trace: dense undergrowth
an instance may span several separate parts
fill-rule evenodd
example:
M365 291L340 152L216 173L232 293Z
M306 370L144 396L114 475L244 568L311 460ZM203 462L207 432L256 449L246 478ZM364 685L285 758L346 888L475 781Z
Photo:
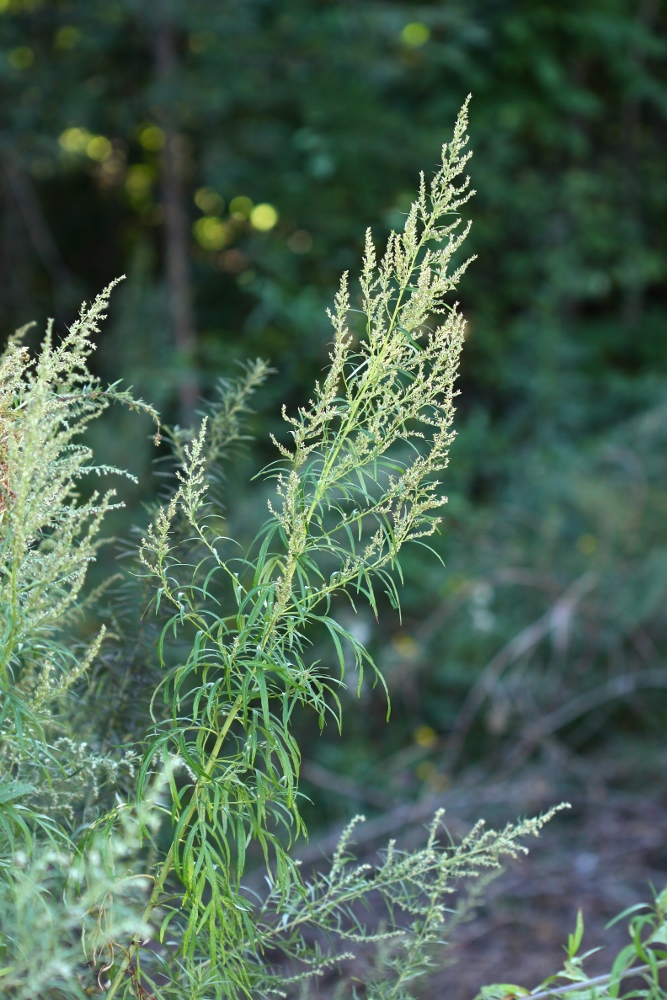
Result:
M219 394L193 429L162 429L172 456L164 490L138 546L127 551L128 575L86 593L86 573L98 550L103 519L114 503L112 491L80 497L82 477L117 475L117 470L92 464L92 453L77 439L112 401L157 417L148 405L90 375L88 362L111 288L88 307L60 342L51 328L34 358L22 345L24 330L10 341L0 369L2 437L2 667L0 987L10 997L219 997L308 995L312 981L360 945L377 948L376 974L364 984L342 984L349 995L396 1000L416 995L453 925L466 916L480 884L554 813L488 831L480 821L460 840L449 839L439 810L428 825L423 846L407 852L391 841L373 865L354 859L355 818L344 831L328 865L312 872L301 869L293 849L306 834L300 777L304 718L339 730L350 690L367 697L382 690L386 715L397 665L376 662L354 623L367 607L375 618L386 602L398 613L406 542L428 552L445 500L438 477L446 470L453 433L455 385L465 323L451 296L468 264L455 257L467 234L458 212L468 199L465 105L430 186L423 179L401 234L392 234L380 261L368 233L357 308L352 308L345 275L330 317L335 331L329 370L296 415L284 414L287 432L256 489L269 491L268 517L254 538L233 532L222 471L244 439L249 404L268 374L262 361L249 365L237 380L220 383ZM660 996L659 973L666 960L665 893L630 920L631 944L619 955L605 980L589 985L579 956L583 926L570 937L563 975L543 985L552 992L571 980L578 996L619 996L626 971L639 961L647 996ZM521 678L509 671L521 657L507 652L470 692L447 740L450 764L465 752L465 737L489 699L499 718ZM572 610L596 584L591 572L576 581L535 641L555 632L563 649ZM550 730L542 717L514 751L526 754ZM481 625L492 615L489 594L477 585L472 605ZM523 992L503 983L482 991L489 1000ZM86 642L80 639L108 606L107 624ZM260 889L246 877L258 864L266 876ZM427 749L435 731L424 725L418 744Z

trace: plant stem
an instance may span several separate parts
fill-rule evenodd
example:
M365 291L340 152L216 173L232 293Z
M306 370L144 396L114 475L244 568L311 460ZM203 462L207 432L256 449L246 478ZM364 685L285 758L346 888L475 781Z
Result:
M156 878L152 892L142 916L142 923L147 922L156 906L174 862L174 844L172 843L162 864L159 876ZM216 763L226 736L242 704L242 698L239 694L219 734L204 771L206 776L210 776ZM106 1000L111 1000L117 992L134 956L140 947L141 940L133 939L106 995ZM185 814L185 827L189 822L195 813L197 806L196 788Z
M546 1000L551 997L564 995L576 991L580 991L589 987L602 986L609 984L612 978L610 972L582 982L578 982L565 986L529 994L525 998L525 1000ZM641 975L646 972L652 971L651 966L645 965L630 968L619 974L619 980ZM667 960L657 961L655 968L660 969L667 968Z

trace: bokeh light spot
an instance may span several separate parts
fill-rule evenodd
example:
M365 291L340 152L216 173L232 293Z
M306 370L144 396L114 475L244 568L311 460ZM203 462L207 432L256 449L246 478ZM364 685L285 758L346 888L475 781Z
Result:
M232 274L239 274L248 266L249 262L248 257L238 249L234 248L224 252L221 256L219 262L221 267Z
M415 769L415 774L420 781L430 781L430 780L436 772L435 765L430 761L421 761Z
M412 659L416 657L419 651L419 647L417 643L411 636L404 632L398 632L393 636L391 641L394 649L398 655L405 659Z
M587 556L590 556L594 554L597 548L597 539L592 534L586 533L578 537L576 544L578 551Z
M249 197L241 195L232 199L229 206L229 209L232 215L247 219L251 214L253 207L253 202Z
M64 25L55 33L54 44L56 49L67 50L74 48L78 43L81 38L81 31L77 27L70 25Z
M128 169L125 184L126 189L131 198L138 200L148 199L154 179L154 171L148 166L144 164L135 164Z
M117 151L112 151L112 155L107 159L102 162L101 166L103 178L110 183L116 183L121 180L125 172L125 163L123 155Z
M436 745L438 741L438 737L433 728L427 725L420 725L414 731L413 736L415 743L419 746L425 749L433 749Z
M288 238L287 245L292 252L298 254L304 254L309 252L313 244L312 236L306 230L298 229L293 232Z
M405 45L415 48L423 46L430 39L431 31L427 25L421 22L411 22L404 27L401 33L401 39Z
M80 127L70 127L62 132L59 137L59 144L65 152L82 154L86 153L87 147L90 141L94 138L87 129Z
M93 136L87 143L85 148L88 156L95 161L103 163L111 157L113 150L111 142L105 136Z
M256 276L255 270L251 268L248 268L241 272L236 280L238 285L241 287L246 287L252 284Z
M207 250L219 250L223 248L229 240L230 236L228 227L218 216L205 216L195 222L193 226L193 231L195 238L201 247Z
M12 49L9 53L7 58L12 68L19 70L24 70L30 67L34 61L34 54L31 48L23 46Z
M148 151L152 152L156 152L162 149L165 143L165 132L158 126L154 125L150 125L143 128L139 135L139 141L142 147Z
M262 232L267 232L274 228L278 221L279 215L275 207L267 203L261 203L254 207L250 214L250 220L252 227Z
M206 215L221 215L224 209L224 200L212 187L202 187L195 192L194 201L198 208Z

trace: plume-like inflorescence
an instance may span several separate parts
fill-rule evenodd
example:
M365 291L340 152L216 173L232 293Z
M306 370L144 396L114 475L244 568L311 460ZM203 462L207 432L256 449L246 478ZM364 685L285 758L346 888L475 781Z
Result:
M87 366L113 284L89 306L83 305L79 317L59 342L55 341L52 321L35 358L23 343L28 326L12 337L0 361L0 622L0 781L2 785L0 824L5 835L26 827L30 813L21 803L39 784L43 800L56 797L61 808L67 803L66 776L84 771L84 781L104 771L104 761L67 739L67 726L58 711L67 692L85 675L98 652L104 633L103 628L84 651L67 634L80 605L86 574L100 544L99 533L104 516L114 505L114 490L81 497L81 480L88 475L102 476L119 470L92 465L92 451L78 440L86 428L115 399L157 416L151 408L112 386L105 390ZM55 824L45 820L43 825L53 832Z

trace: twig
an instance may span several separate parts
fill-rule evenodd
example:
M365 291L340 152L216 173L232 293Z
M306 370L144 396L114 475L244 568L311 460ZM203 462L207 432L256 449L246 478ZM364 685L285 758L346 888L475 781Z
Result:
M526 1000L545 1000L550 997L563 995L588 988L608 984L612 979L612 974L608 973L582 982L571 984L567 986L557 988L528 994ZM619 980L625 979L651 971L651 966L645 965L634 967L626 970L618 975ZM656 963L657 969L667 968L667 959Z
M544 615L521 631L492 658L470 691L460 711L448 741L448 762L450 771L456 766L460 757L465 739L476 713L504 670L519 658L532 650L549 634L561 632L567 627L575 607L592 588L596 581L594 574L586 573L572 584Z
M414 636L420 645L424 645L431 640L448 619L469 599L475 585L486 582L492 587L513 585L545 590L553 592L556 588L553 580L545 573L522 567L505 567L487 576L468 581L453 595L440 602L416 629Z
M349 778L334 773L313 762L306 762L302 765L301 773L306 780L323 789L353 800L364 802L376 808L383 810L390 808L393 803L389 797L371 788L366 788Z
M522 761L536 743L588 712L612 700L632 693L642 688L667 688L667 669L655 669L626 674L613 678L604 684L590 691L574 697L557 709L528 726L509 756L509 761L515 768L517 760Z

